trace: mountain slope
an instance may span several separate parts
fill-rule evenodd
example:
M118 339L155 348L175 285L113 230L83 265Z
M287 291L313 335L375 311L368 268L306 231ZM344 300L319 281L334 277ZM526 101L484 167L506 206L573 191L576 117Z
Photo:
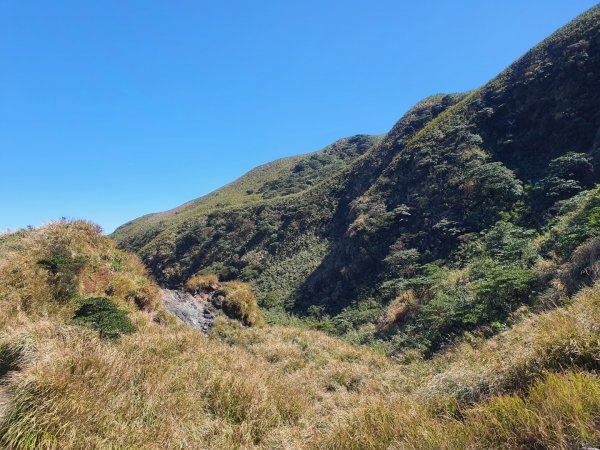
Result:
M370 139L343 164L333 166L306 188L296 189L291 160L283 171L257 169L233 185L237 194L243 185L247 192L235 200L225 193L226 202L216 201L229 187L170 212L143 218L119 228L114 235L120 246L138 252L160 282L175 287L198 271L218 273L223 279L242 278L253 283L261 304L270 311L272 320L283 311L295 311L331 331L344 333L380 319L386 308L395 307L411 312L394 321L393 333L408 334L433 326L427 317L434 307L453 308L461 302L441 300L442 291L450 289L448 280L463 271L466 309L481 308L480 314L461 325L460 330L505 320L519 305L531 301L530 291L545 288L533 284L534 257L521 255L518 264L497 262L497 246L546 231L558 215L568 212L568 200L583 201L582 194L600 180L597 170L600 146L600 7L594 7L531 50L484 87L466 94L433 96L416 105L381 140ZM509 283L506 296L520 301L493 308L483 292L486 283L502 283ZM424 337L424 346L431 349L451 336L457 327L439 325L440 335ZM547 248L535 248L537 257L545 257Z
M321 150L303 155L284 158L259 166L233 182L203 197L191 201L172 210L161 213L147 215L121 226L115 233L122 241L127 241L129 246L136 249L148 242L162 230L189 217L200 215L206 215L215 210L234 208L249 204L259 204L267 202L271 199L301 192L318 183L351 162L381 139L376 136L358 135L340 140Z
M157 298L158 290L135 257L120 250L91 223L64 221L2 237L0 246L0 394L5 393L0 410L0 447L9 449L200 448L382 449L581 448L600 445L600 381L597 375L600 365L600 285L596 284L571 297L568 305L541 313L526 315L509 329L489 339L473 337L425 360L410 354L395 360L365 347L354 346L320 332L290 327L245 327L221 317L210 336L178 322L164 310ZM115 304L119 309L94 309L88 319L104 315L101 321L82 323L81 305L89 306L92 299L96 306ZM131 326L115 334L102 333L115 323L115 312ZM600 272L598 257L587 273L595 278ZM572 229L580 210L561 225ZM596 253L600 245L594 237Z
M600 445L600 380L597 374L600 367L600 285L596 284L571 297L568 305L538 314L527 314L507 331L489 339L471 338L428 360L408 354L396 361L368 348L350 345L324 333L290 327L242 327L237 321L219 320L210 336L176 321L160 305L157 287L148 277L136 257L119 250L91 223L63 221L0 238L0 393L6 393L0 405L0 447L8 449L202 448L293 449L378 449L581 448ZM101 333L111 324L115 310L94 310L93 318L104 312L105 320L82 324L80 307L98 299L102 295L104 304L118 305L119 315L129 321L130 329L112 336ZM587 272L594 278L600 271L597 259ZM561 226L573 227L576 214Z
M140 252L159 280L167 285L177 285L201 268L216 272L224 278L238 277L243 270L248 278L257 279L253 271L261 273L261 293L274 290L277 297L289 297L322 258L328 243L323 234L333 221L343 221L343 211L356 196L364 191L393 157L393 148L379 144L381 140L373 140L375 145L355 161L319 184L301 193L264 200L255 206L251 204L242 207L202 209L212 195L218 196L219 191L196 201L200 210L189 206L184 221L179 214L153 224L155 216L119 228L113 235L123 247ZM462 96L436 96L425 100L413 108L394 128L390 134L404 140L438 114L458 100ZM243 180L257 172L253 171L224 190L246 184ZM259 179L267 187L270 179ZM154 234L158 235L148 241L147 237ZM151 231L139 231L143 226Z

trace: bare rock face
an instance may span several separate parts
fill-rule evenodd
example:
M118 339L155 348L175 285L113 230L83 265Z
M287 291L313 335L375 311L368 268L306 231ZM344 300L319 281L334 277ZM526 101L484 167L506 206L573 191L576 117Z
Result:
M162 294L163 301L165 308L183 322L207 334L209 334L214 324L215 316L218 313L216 309L208 298L204 298L200 296L194 296L186 292L174 290L163 289Z

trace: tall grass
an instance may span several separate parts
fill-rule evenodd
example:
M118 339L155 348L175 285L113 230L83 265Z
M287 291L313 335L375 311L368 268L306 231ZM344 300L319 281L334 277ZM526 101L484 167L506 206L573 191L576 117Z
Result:
M222 319L210 337L169 319L151 293L157 289L134 257L119 251L89 223L56 223L24 234L0 260L0 379L11 394L11 404L0 426L0 443L8 449L98 449L261 448L402 449L573 448L600 445L600 382L596 375L600 358L600 286L591 286L574 297L568 306L528 317L493 339L464 342L428 360L417 358L403 365L371 350L356 347L319 332L288 327L247 328ZM65 248L69 257L86 257L75 287L80 297L105 296L128 313L137 330L114 341L101 339L96 331L72 323L75 302L56 299L47 271L36 263L57 244ZM137 302L141 292L151 301Z
M441 416L421 404L412 404L408 398L397 398L385 401L375 400L358 409L341 423L332 428L315 443L314 448L325 449L448 449L571 449L597 445L600 440L600 381L596 376L575 372L567 372L559 375L551 375L532 386L524 396L510 395L495 397L478 405L461 411L462 418Z

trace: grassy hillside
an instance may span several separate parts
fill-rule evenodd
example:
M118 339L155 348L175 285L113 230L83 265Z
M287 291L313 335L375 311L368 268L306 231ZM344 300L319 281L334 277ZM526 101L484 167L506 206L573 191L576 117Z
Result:
M222 190L170 212L142 218L118 229L113 235L121 247L138 253L162 285L178 286L197 273L216 273L223 279L242 279L252 283L271 323L284 323L291 312L312 326L362 342L381 342L400 351L415 347L426 353L434 351L466 331L499 332L509 321L512 314L522 306L534 307L549 281L539 277L539 268L550 261L559 265L566 262L553 246L542 242L555 221L594 193L600 160L600 7L594 7L531 50L485 86L466 94L432 96L416 105L382 139L363 139L343 162L325 164L308 177L301 175L313 156L281 162L281 170L259 168ZM333 145L344 149L352 140Z
M146 244L160 232L193 217L207 215L216 210L230 209L251 204L264 204L275 198L297 193L304 191L320 182L347 165L381 139L376 136L358 135L340 140L321 150L303 155L284 158L259 166L233 182L201 198L191 201L172 210L160 213L147 215L121 226L114 234L127 243L127 247L138 248Z
M575 448L600 445L600 380L597 375L600 358L600 286L596 286L598 238L588 239L573 252L570 265L562 266L548 297L559 293L563 305L534 314L523 310L510 327L493 338L473 334L427 360L415 352L405 354L401 360L393 360L376 351L343 342L317 331L286 327L247 328L223 319L210 337L177 322L157 302L157 289L135 257L121 251L93 225L85 222L61 222L3 237L0 246L0 388L9 402L0 413L0 443L7 449L204 448L384 449ZM116 306L108 316L112 321L83 321L82 305L99 296ZM585 208L572 211L554 229L562 236L585 216ZM585 274L588 287L569 297L568 284L579 283L577 274ZM108 323L113 334L103 333Z

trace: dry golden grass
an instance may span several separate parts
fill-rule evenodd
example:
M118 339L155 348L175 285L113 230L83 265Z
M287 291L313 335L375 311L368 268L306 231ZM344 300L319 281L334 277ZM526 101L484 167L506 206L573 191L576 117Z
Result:
M218 286L218 279L217 275L211 274L204 275L196 275L191 277L185 284L185 289L189 292L194 294L203 291L210 289L216 289Z
M394 324L399 322L410 312L411 308L414 308L417 303L417 299L413 290L407 290L398 295L386 308L384 312L378 321L377 326L378 331L382 332L387 330Z
M264 325L264 318L257 304L256 298L249 284L237 281L232 281L224 284L222 291L225 295L223 307L227 313L240 320L246 325L251 326L256 326L260 327Z
M152 296L157 289L135 258L120 252L89 223L59 223L23 234L17 247L2 254L0 265L0 376L12 399L0 429L0 442L8 449L178 449L182 448L383 449L573 448L600 444L600 383L595 374L600 358L600 287L591 287L574 297L571 305L524 319L510 330L490 340L462 344L432 359L399 364L376 352L348 344L319 332L282 327L248 328L222 318L210 337L171 320ZM86 257L77 285L79 296L105 295L129 311L138 331L114 341L101 339L95 331L72 325L72 303L55 300L49 275L35 263L57 245L67 248L71 255Z
M597 444L600 438L600 380L594 375L575 372L567 372L562 374L553 374L532 386L524 396L510 395L495 397L476 406L452 415L442 414L430 405L417 403L412 399L399 397L383 400L371 400L317 440L313 448L326 449L408 449L415 450L472 449L574 449Z

